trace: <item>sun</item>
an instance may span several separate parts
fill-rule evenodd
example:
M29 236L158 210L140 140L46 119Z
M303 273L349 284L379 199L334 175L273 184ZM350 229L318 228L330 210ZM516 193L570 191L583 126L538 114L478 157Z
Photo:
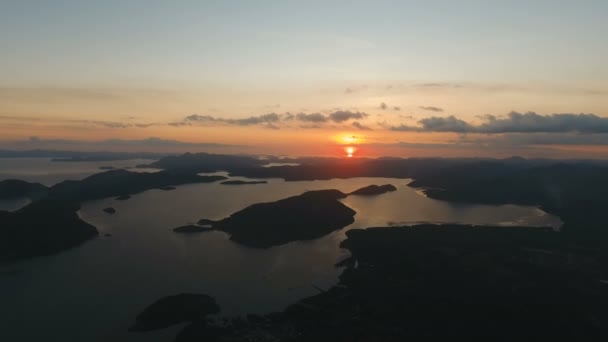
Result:
M350 158L352 158L354 153L355 153L356 149L354 147L350 146L349 146L345 148L345 152L347 153L347 157Z

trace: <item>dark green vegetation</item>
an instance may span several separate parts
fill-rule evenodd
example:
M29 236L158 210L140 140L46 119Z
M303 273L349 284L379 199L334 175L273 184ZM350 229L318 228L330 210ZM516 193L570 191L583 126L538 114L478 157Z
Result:
M207 315L219 313L220 309L213 298L202 294L194 294L185 293L166 297L160 299L148 307L136 317L136 323L130 329L130 331L147 331L165 328L180 323L204 320Z
M47 187L41 184L37 183L32 183L20 180L12 179L0 181L0 199L7 199L24 197L28 198L32 200L36 200L43 197L47 195L48 189Z
M227 185L237 185L256 184L265 184L269 182L265 181L252 181L234 180L228 180L230 181L225 181L220 183L220 184Z
M200 226L198 225L184 225L186 226L182 226L174 228L173 227L173 231L179 233L196 233L203 232L212 231L215 229L213 228Z
M362 188L361 188L350 193L349 194L349 195L353 195L370 196L382 194L388 192L396 191L397 189L396 187L390 184L387 184L379 186L377 185L372 185Z
M80 206L76 203L60 201L40 200L14 212L0 212L0 260L10 260L52 254L77 245L93 237L97 236L98 232L94 227L81 220L76 213Z
M202 220L208 224L212 224L213 228L225 231L231 235L231 240L247 246L259 248L267 248L293 241L315 239L342 228L354 222L355 211L341 203L338 199L345 198L347 195L337 190L322 190L318 191L311 191L274 202L254 204L219 221L214 222Z

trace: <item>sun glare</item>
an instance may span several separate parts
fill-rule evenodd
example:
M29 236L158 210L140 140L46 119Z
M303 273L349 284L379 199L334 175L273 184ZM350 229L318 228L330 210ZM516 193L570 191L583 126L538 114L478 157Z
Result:
M354 153L357 150L354 147L350 146L349 146L345 148L345 152L346 152L348 158L352 158Z

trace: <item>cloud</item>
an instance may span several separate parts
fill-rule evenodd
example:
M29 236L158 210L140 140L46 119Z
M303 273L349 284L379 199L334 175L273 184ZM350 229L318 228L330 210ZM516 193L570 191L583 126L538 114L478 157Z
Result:
M523 114L516 112L511 112L506 117L502 118L491 115L485 117L487 122L477 127L476 130L485 133L513 133L517 132L538 133L574 132L587 133L608 133L608 118L603 118L593 114L564 114L540 115L534 112L530 112Z
M509 134L475 136L459 136L458 142L466 143L470 143L499 146L514 146L537 145L567 145L571 146L582 145L608 145L608 133L583 134L577 133L507 133Z
M330 114L329 115L329 119L337 123L339 123L353 119L363 119L369 116L368 114L361 112L339 111L337 111Z
M486 121L478 125L474 125L463 120L459 119L454 116L444 117L430 117L422 119L418 121L419 126L412 126L404 125L389 127L394 131L446 132L461 133L474 133L491 134L514 133L608 133L608 118L600 117L593 114L560 114L542 115L532 112L528 112L524 114L516 112L511 112L504 117L500 117L492 115L487 115L482 118Z
M320 123L327 122L328 118L324 115L320 113L313 113L309 114L301 113L297 113L295 117L297 120L307 122Z
M400 126L395 126L389 127L390 130L395 131L424 132L444 132L467 133L473 131L473 127L464 121L452 116L447 117L431 117L422 119L417 122L422 126L413 126L401 124Z
M398 106L394 106L393 109L395 111L400 111L401 109L402 108Z
M426 118L419 120L419 124L421 124L424 131L441 132L453 132L464 133L472 131L473 127L464 121L459 119L452 115L446 118L440 117L434 117Z
M428 111L438 112L442 112L444 111L443 108L431 106L419 106L420 109Z
M387 105L386 103L382 102L379 107L381 108L379 109L386 110L388 106Z
M361 130L368 130L366 131L373 130L370 127L363 125L360 123L356 121L352 123L352 126Z
M239 119L235 119L219 118L208 115L201 115L195 114L187 116L184 120L186 121L199 123L200 124L210 124L217 123L233 125L245 126L263 124L271 125L280 121L281 119L281 115L274 113L270 113L257 116L251 116L247 118Z

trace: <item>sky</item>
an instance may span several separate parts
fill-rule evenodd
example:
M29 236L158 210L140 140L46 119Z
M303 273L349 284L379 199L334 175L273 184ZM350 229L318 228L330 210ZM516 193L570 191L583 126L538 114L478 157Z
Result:
M63 1L0 0L0 149L52 148L63 149L161 151L344 156L347 145L355 147L355 156L452 157L501 157L608 158L608 19L607 0L450 1L142 1Z

